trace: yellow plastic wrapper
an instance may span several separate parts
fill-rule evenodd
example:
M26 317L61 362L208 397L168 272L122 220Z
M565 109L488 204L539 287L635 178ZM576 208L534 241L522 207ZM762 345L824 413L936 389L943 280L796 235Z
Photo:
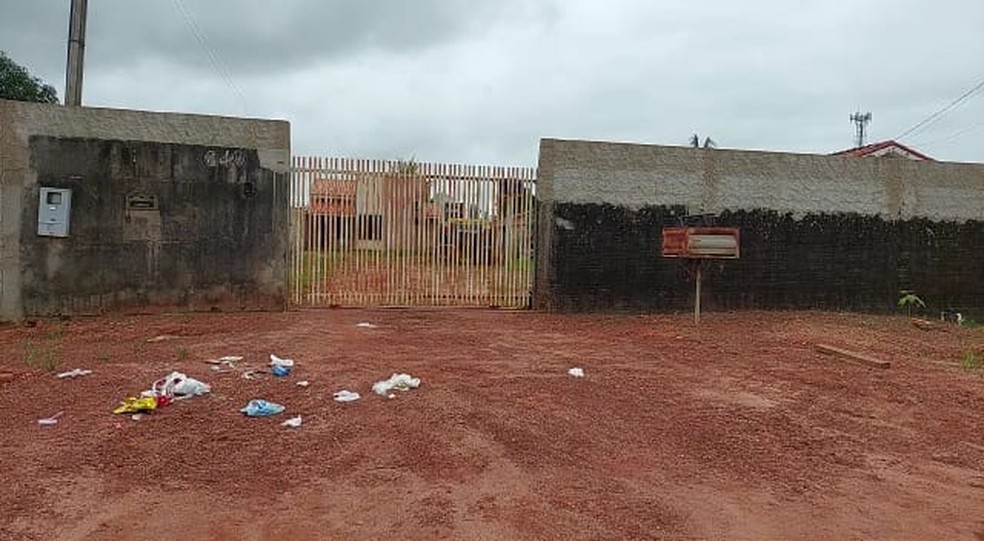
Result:
M157 409L157 399L154 397L145 397L141 398L131 397L127 397L122 402L112 413L116 414L137 413L151 411Z

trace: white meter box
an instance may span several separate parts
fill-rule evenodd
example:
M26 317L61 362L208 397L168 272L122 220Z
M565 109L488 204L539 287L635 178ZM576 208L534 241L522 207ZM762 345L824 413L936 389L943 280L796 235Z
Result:
M69 231L72 189L41 187L38 214L38 236L65 237L69 236Z

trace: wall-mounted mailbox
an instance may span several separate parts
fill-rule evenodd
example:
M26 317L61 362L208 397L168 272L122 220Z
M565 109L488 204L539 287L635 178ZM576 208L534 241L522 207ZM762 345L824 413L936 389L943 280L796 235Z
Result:
M69 236L69 231L72 189L41 187L38 214L38 229L37 234L40 236L65 237Z

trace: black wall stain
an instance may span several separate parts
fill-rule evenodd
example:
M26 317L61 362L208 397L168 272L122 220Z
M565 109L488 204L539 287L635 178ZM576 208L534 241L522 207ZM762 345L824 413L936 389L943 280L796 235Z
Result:
M929 305L926 314L937 315L941 309L954 308L978 320L984 318L984 221L939 222L922 219L890 222L878 217L853 214L810 214L795 220L791 215L768 210L728 211L717 216L717 225L741 228L741 259L706 263L703 304L711 309L817 309L886 312L898 311L899 290L911 289ZM567 222L554 226L552 267L549 271L549 296L553 307L562 310L609 310L664 311L692 309L693 299L692 271L682 261L660 257L661 228L678 225L685 207L648 206L637 211L611 205L555 203L553 215Z
M283 273L288 235L286 177L261 167L256 150L143 142L31 137L32 167L37 173L37 185L25 192L22 235L23 301L26 315L81 314L134 308L175 307L193 309L283 308L286 292ZM70 236L63 239L37 236L38 187L72 188ZM127 209L127 197L156 198L157 210Z

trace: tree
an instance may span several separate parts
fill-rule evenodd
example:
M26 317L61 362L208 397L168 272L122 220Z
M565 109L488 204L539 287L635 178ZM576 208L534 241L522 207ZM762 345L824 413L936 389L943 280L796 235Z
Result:
M17 64L4 52L0 50L0 98L21 101L44 103L58 103L59 101L56 90L53 86L46 84L38 77L33 77L27 69Z

